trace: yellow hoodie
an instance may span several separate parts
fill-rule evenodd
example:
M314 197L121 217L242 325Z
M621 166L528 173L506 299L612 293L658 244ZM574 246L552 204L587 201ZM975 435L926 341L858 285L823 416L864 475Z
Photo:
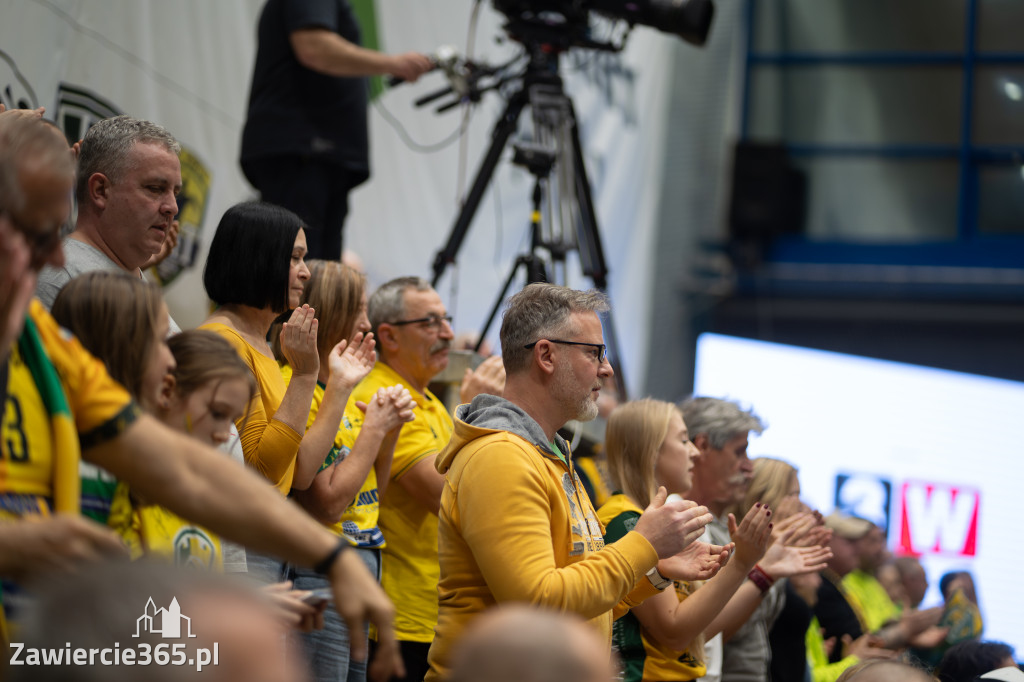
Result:
M658 592L644 576L659 560L648 540L633 530L606 547L602 527L567 455L565 463L554 453L540 426L517 406L501 398L483 395L457 409L453 437L436 459L437 470L446 475L439 517L439 617L429 655L430 669L424 682L434 682L447 677L452 646L473 617L499 602L525 602L576 613L590 620L608 641L610 650L613 618ZM558 451L569 453L568 445L556 435Z

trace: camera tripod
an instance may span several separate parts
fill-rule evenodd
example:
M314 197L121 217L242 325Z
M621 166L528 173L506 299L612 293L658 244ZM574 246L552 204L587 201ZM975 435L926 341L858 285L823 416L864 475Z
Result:
M535 140L532 144L514 145L514 163L524 166L534 177L529 251L518 255L480 333L477 351L482 343L520 269L525 271L527 284L550 281L542 251L546 251L554 273L560 266L564 274L566 255L571 251L578 251L582 273L591 279L596 289L607 294L607 268L583 156L575 111L571 98L565 93L562 79L558 72L558 52L551 53L536 45L528 47L530 55L529 63L519 78L521 85L510 97L504 110L494 125L490 147L478 169L469 192L452 228L444 248L437 253L433 265L433 287L437 286L447 267L454 263L498 162L517 125L524 108L529 105L533 116ZM563 218L575 226L575 241L545 240L542 233L541 210L545 189L550 189L550 172L556 168L560 179L559 206ZM610 360L615 370L614 380L620 397L625 398L626 393L614 323L610 311L606 316L604 327Z

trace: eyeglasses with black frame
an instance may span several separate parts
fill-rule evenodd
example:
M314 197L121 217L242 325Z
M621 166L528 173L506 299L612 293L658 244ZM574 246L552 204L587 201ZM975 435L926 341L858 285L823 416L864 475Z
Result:
M607 348L605 344L582 342L554 339L538 339L538 340L524 346L524 349L533 349L540 340L546 340L550 342L563 345L586 346L596 349L597 353L593 357L599 364L605 362L607 358Z
M402 326L414 324L422 324L424 328L433 329L439 329L443 323L447 323L450 328L453 324L453 317L450 315L443 315L431 314L424 317L406 320L401 320L389 323L394 326Z

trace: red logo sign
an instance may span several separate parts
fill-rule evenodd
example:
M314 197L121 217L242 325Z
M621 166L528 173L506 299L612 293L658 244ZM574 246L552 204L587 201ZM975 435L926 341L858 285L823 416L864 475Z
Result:
M916 555L927 554L941 554L972 557L976 555L978 519L980 504L980 493L975 489L947 484L910 481L903 484L901 491L901 518L898 549L899 553Z

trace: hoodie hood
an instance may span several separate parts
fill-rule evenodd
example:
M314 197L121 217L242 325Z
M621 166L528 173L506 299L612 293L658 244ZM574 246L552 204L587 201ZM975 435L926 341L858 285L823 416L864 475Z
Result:
M467 444L478 438L498 432L509 432L525 440L550 457L557 458L546 438L544 431L537 422L518 406L500 397L484 394L480 394L471 403L458 406L455 411L454 432L449 442L436 459L436 469L443 474L447 472L455 456ZM555 439L557 446L561 452L568 454L569 450L568 445L562 437L556 434Z

